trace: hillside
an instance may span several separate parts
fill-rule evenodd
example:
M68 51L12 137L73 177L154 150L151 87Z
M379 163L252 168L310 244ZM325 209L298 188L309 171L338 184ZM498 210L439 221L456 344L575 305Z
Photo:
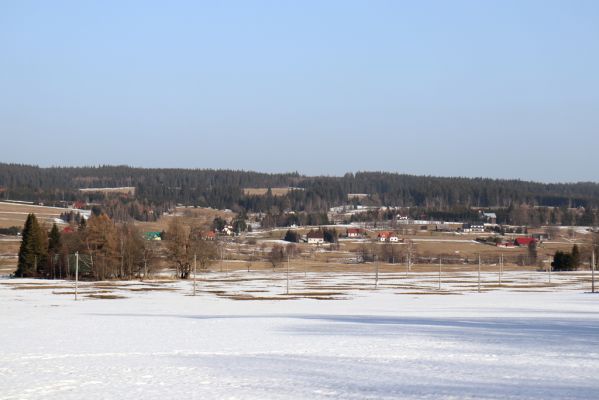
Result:
M348 173L343 176L306 176L295 173L271 174L247 171L196 169L163 169L135 168L126 166L60 167L41 168L36 166L0 163L0 198L48 203L81 201L102 202L109 196L120 196L130 202L135 199L139 213L148 207L159 212L178 203L226 209L266 212L275 208L281 210L289 209L310 212L322 212L333 206L344 204L364 204L382 206L420 207L430 210L447 210L458 207L466 208L475 207L492 208L522 205L569 208L583 207L593 209L599 207L599 184L590 182L568 183L544 183L516 180L505 180L478 178L419 176L381 172L366 172ZM248 188L299 188L270 196ZM112 193L100 190L80 191L86 188L117 188L134 187L134 193ZM366 194L360 197L350 195L355 193Z

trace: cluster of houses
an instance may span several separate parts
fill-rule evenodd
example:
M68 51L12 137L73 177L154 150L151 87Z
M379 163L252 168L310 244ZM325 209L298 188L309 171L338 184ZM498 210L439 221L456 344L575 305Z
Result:
M382 231L377 233L377 240L383 242L394 242L398 243L403 241L398 234L392 231ZM361 238L365 236L365 231L359 228L348 228L346 233L348 238Z
M224 236L233 236L234 232L231 226L227 225L221 230L217 232L216 230L203 231L198 234L203 240L208 240L212 241L216 239L219 235ZM152 241L158 241L163 240L164 236L164 232L156 231L151 231L149 232L144 232L144 239Z

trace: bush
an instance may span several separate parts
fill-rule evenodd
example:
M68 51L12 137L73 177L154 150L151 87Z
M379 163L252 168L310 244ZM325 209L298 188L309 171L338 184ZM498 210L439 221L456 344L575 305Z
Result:
M553 262L551 264L553 271L572 271L576 270L577 266L575 265L575 261L571 253L559 251L556 251Z
M15 236L19 234L21 231L22 230L18 227L16 226L12 226L8 228L0 228L0 234L7 235L11 235Z
M296 243L299 241L299 236L296 231L290 230L289 229L286 233L284 238L283 239L284 241Z

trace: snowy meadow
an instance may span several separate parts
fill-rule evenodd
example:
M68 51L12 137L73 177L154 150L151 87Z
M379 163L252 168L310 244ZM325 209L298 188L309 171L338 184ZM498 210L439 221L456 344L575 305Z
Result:
M483 287L479 293L476 273L444 276L440 290L436 274L381 274L375 286L374 275L361 273L293 274L287 294L287 275L280 273L234 271L230 273L212 273L197 281L197 296L193 296L192 282L170 281L80 283L78 301L74 301L73 282L20 279L0 279L0 399L162 399L166 398L229 399L420 399L424 398L447 399L595 399L599 390L599 295L589 293L588 275L577 273L554 274L550 284L545 273L507 273L499 287L493 274L482 274Z

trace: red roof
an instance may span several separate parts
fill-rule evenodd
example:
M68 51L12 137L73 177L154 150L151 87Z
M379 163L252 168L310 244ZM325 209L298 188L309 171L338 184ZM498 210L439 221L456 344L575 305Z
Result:
M393 236L393 232L385 231L383 231L378 234L379 239L380 238L387 238L391 236Z
M359 228L348 228L347 231L348 234L353 233L353 234L357 234L361 233L361 229Z
M77 201L73 204L73 208L80 209L84 209L86 205L86 203L82 201Z
M536 242L536 241L534 238L530 237L521 237L515 239L515 244L521 246L527 246L531 243Z

